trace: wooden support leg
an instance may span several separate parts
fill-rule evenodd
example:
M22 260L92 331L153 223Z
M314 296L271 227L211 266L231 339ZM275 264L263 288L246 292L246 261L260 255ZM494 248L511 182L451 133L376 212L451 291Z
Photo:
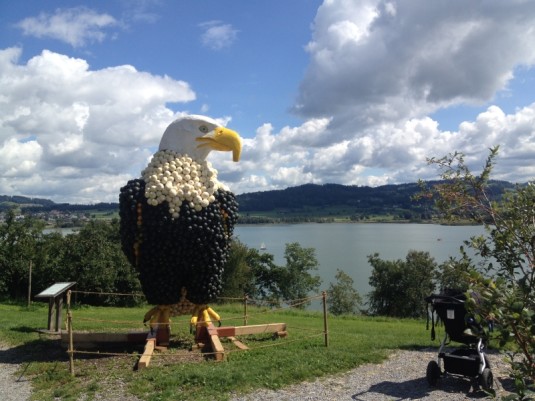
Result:
M217 361L221 361L224 360L225 356L225 352L220 340L217 329L215 327L211 322L207 328L207 330L210 338L210 342L214 356Z
M156 330L156 341L157 345L163 347L167 347L169 346L170 338L170 328L168 324L160 324Z

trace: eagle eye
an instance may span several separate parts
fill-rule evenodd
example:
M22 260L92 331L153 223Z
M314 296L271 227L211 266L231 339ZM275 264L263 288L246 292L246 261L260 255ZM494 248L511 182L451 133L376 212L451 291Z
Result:
M205 125L201 125L199 128L199 132L200 131L205 134L209 132L209 128Z

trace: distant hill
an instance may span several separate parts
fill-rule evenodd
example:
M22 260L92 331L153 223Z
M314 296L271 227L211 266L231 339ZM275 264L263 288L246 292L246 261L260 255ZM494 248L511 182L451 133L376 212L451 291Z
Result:
M0 211L3 210L12 208L13 206L26 207L30 207L32 206L37 207L44 207L54 205L53 201L46 199L36 198L32 198L21 196L14 196L0 195Z
M100 203L88 205L79 204L57 203L51 200L39 198L34 198L22 196L14 196L0 195L0 212L8 210L15 207L19 208L23 212L46 212L54 210L75 212L76 211L93 211L91 210L101 211L118 210L118 203Z
M429 201L425 202L415 202L412 197L421 190L417 183L395 185L386 185L377 187L359 186L351 186L336 184L309 184L278 190L255 192L237 195L242 222L248 222L247 217L253 215L259 215L268 217L281 216L291 217L306 216L320 217L341 215L358 218L363 216L376 215L395 215L402 219L416 220L429 218L432 211L432 205ZM46 199L0 195L0 211L17 206L25 212L44 212L53 210L68 211L118 211L118 203L100 203L92 205L73 205L65 203L58 204ZM500 194L507 190L514 188L513 184L503 181L494 181L490 183L491 193ZM436 184L440 181L429 181L428 185Z
M268 221L258 221L258 217L279 218L291 222L293 217L301 221L303 217L310 217L310 221L316 221L320 218L337 218L342 216L354 220L368 219L372 216L389 216L395 220L419 221L432 219L434 213L432 201L414 201L413 197L421 190L417 183L395 185L386 185L377 187L359 186L349 186L337 184L307 184L282 190L276 190L243 194L236 196L240 206L240 222L245 223L264 222ZM490 193L501 194L506 190L514 188L513 184L503 181L490 181ZM428 181L428 185L436 184L441 181Z
M417 183L412 184L388 185L378 187L356 186L349 186L337 184L307 184L295 187L290 187L283 190L275 190L242 194L237 196L240 206L240 211L267 211L279 209L299 209L305 207L347 206L362 209L379 209L396 207L409 208L413 205L411 197L421 190Z

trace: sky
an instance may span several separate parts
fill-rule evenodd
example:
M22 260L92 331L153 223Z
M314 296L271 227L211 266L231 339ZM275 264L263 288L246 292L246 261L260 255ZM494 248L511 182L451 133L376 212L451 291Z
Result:
M172 121L186 114L206 114L239 133L243 139L242 160L234 164L229 153L213 152L208 156L223 182L236 194L285 188L307 183L375 186L438 178L438 171L426 161L458 151L463 153L469 167L480 172L492 146L501 146L492 178L519 183L535 180L535 1L526 0L385 0L97 0L92 2L72 0L0 0L0 194L44 198L59 202L80 203L117 202L120 187L140 175L157 148L163 131Z

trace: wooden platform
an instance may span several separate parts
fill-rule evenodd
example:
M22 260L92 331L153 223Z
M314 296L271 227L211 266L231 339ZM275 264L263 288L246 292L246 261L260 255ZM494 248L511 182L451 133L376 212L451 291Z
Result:
M74 348L79 350L96 349L103 347L117 346L121 344L137 345L141 345L145 344L143 353L138 362L138 368L140 369L148 367L155 350L165 351L167 348L158 343L159 339L157 331L153 333L145 331L140 331L125 333L87 332L72 332ZM250 349L236 337L242 335L255 335L269 333L282 337L287 336L285 323L275 323L245 326L230 326L216 327L211 323L207 326L200 326L195 339L198 344L202 343L203 352L212 354L217 361L222 361L225 357L225 350L221 342L220 338L229 338L237 348L244 350ZM67 332L61 332L61 345L68 349L69 343L69 336Z

